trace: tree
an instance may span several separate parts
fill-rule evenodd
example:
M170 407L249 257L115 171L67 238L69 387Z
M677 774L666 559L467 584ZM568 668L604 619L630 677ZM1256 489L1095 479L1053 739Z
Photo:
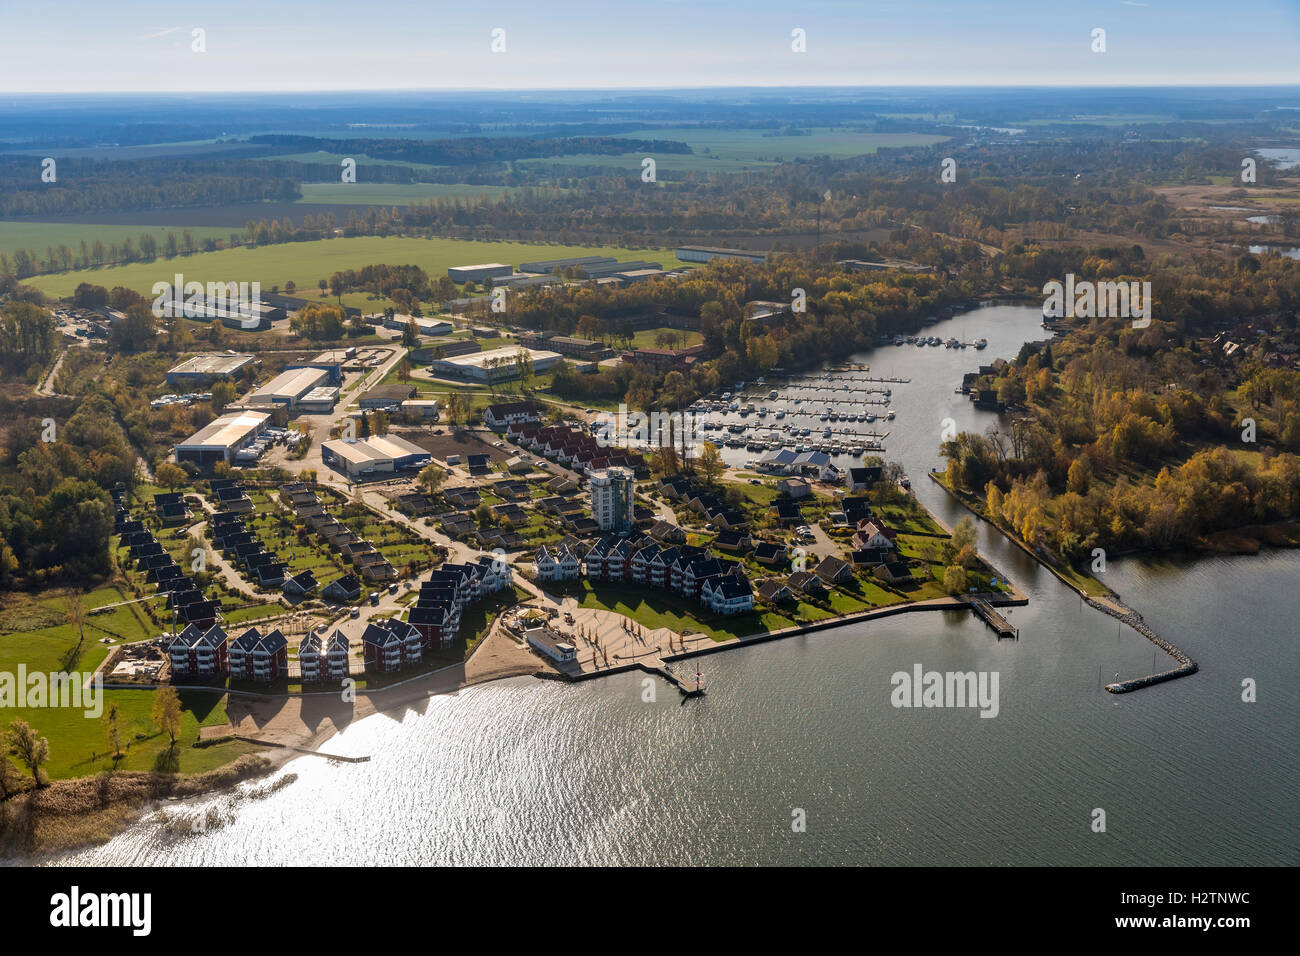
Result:
M963 593L967 590L967 585L968 578L966 569L958 565L953 565L946 568L944 574L944 588L950 594L955 595Z
M69 596L66 617L69 624L77 629L79 639L70 660L75 661L79 658L84 642L84 626L87 615L85 604L81 592L75 591Z
M39 736L27 722L22 720L15 720L10 725L8 733L8 741L10 748L17 752L17 756L32 774L37 787L44 786L44 772L39 768L49 760L49 744L47 739Z
M122 756L120 741L120 711L117 702L111 702L108 707L103 718L107 737L112 749L112 756L116 759Z
M432 496L446 478L446 471L433 464L429 464L420 471L417 477L417 484L424 490L427 495Z
M175 688L169 685L163 685L158 688L153 701L151 714L154 724L163 732L168 734L173 749L181 727L182 713L179 697Z
M447 413L453 429L457 431L463 430L467 423L469 415L469 400L461 391L453 391L449 393L447 404Z
M214 413L219 413L229 404L234 401L237 395L237 390L233 383L225 381L220 381L213 384L211 388L211 406Z
M722 475L725 467L720 451L717 446L706 441L701 447L696 463L697 467L708 482L713 483Z
M156 482L174 492L177 487L185 484L187 480L187 475L179 466L170 462L163 462L156 467L155 474Z

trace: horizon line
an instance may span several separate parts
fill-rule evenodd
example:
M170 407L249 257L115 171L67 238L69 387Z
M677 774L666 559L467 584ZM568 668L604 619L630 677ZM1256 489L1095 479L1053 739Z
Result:
M1219 83L1189 82L1155 83L1145 82L1020 84L1016 83L972 83L968 84L902 83L872 85L860 84L797 84L676 85L654 86L452 87L342 87L183 90L119 89L24 91L0 91L0 97L51 96L161 95L166 96L219 95L240 94L244 95L359 93L575 93L703 91L788 90L797 91L838 90L1028 90L1125 89L1244 89L1257 88L1300 89L1300 79L1288 82L1223 82Z

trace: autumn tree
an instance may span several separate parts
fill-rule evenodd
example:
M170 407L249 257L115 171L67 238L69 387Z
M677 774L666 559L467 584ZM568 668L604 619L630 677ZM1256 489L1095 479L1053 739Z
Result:
M723 474L725 466L719 448L711 443L705 442L701 446L695 465L707 481L712 484Z
M177 487L186 484L187 476L183 469L177 465L170 462L162 462L155 470L156 482L174 492Z
M9 746L31 773L37 787L45 786L45 774L41 768L49 759L49 744L47 739L41 736L25 721L20 719L11 722L7 736Z
M161 732L168 734L171 748L175 747L177 737L181 728L182 714L179 696L175 688L170 685L162 685L156 691L152 705L151 716L154 723Z

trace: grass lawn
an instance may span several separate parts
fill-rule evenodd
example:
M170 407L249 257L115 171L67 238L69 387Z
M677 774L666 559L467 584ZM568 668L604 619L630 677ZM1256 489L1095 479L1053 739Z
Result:
M110 288L121 285L148 296L158 277L180 271L200 282L211 276L235 276L241 281L258 281L267 288L292 281L309 296L319 280L337 271L375 264L415 264L434 277L445 274L449 267L468 263L506 261L516 265L521 261L588 255L605 255L628 259L652 258L670 269L681 265L671 250L542 244L407 237L357 237L221 250L170 261L164 260L32 277L28 282L55 297L69 296L82 281ZM367 304L365 292L343 297L345 303L377 310L375 303ZM320 301L336 302L333 296Z
M120 739L126 757L114 762L109 755L111 749L103 716L89 718L81 708L28 708L5 712L5 720L26 719L50 744L50 762L44 767L51 780L91 775L104 770L161 771L193 773L214 769L245 753L261 751L258 746L234 740L201 748L191 746L198 737L199 727L226 724L225 695L197 692L181 692L182 726L174 751L170 748L169 739L154 727L150 714L155 691L147 690L104 690L103 710L106 715L110 703L118 704Z

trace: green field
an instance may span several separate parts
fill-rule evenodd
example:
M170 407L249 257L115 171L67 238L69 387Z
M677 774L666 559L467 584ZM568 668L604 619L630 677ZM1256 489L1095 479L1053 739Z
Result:
M306 183L301 186L302 198L297 201L302 204L406 205L410 203L425 203L430 201L451 202L458 200L496 200L517 191L517 187L435 184L427 183L405 184L371 183L360 182L348 184L341 183Z
M72 662L70 653L77 643L76 629L65 622L66 600L52 593L32 599L15 598L0 615L0 672L16 674L20 663L26 666L27 674L60 672L66 667L87 674L106 658L109 648L101 639L137 641L148 638L156 631L135 605L125 605L87 616L86 640L80 658ZM153 727L150 714L154 692L146 690L104 690L102 703L105 713L110 702L120 708L120 739L127 755L116 763L116 769L133 770L165 769L196 773L211 769L259 748L233 741L204 748L191 748L201 726L226 724L223 695L182 692L183 724L176 750L170 752L169 741ZM48 707L0 708L0 729L6 729L14 719L24 719L49 741L51 758L45 769L51 779L83 776L114 768L102 717L87 716L84 709ZM84 595L88 609L124 601L129 597L116 587L104 587Z
M97 239L106 245L129 238L137 247L141 234L152 234L158 241L161 248L169 231L179 238L187 227L197 242L207 237L228 240L232 233L242 233L242 228L205 227L199 226L117 225L15 221L0 221L0 253L11 254L18 249L27 249L44 258L47 248L66 245L77 254L82 239L90 246Z
M605 255L629 259L651 259L670 269L682 265L670 249L627 249L605 246L567 246L524 243L399 237L358 237L230 249L192 255L181 260L164 260L32 277L28 283L55 297L69 296L82 281L110 288L120 285L148 295L156 281L170 281L176 271L198 281L216 280L259 281L266 288L293 280L300 291L309 294L317 289L317 282L339 270L359 268L368 264L419 265L432 277L444 275L450 266L504 261L517 266L522 261L589 255Z
M748 168L763 167L800 158L827 156L840 159L875 153L879 148L923 146L945 141L948 137L934 134L861 132L845 130L815 129L808 136L764 136L764 130L724 130L670 127L619 134L624 139L656 139L686 142L694 151L693 155L670 154L654 155L657 167L669 171L732 172ZM586 154L521 161L564 166L599 166L626 172L639 172L644 153L637 152L613 156Z

